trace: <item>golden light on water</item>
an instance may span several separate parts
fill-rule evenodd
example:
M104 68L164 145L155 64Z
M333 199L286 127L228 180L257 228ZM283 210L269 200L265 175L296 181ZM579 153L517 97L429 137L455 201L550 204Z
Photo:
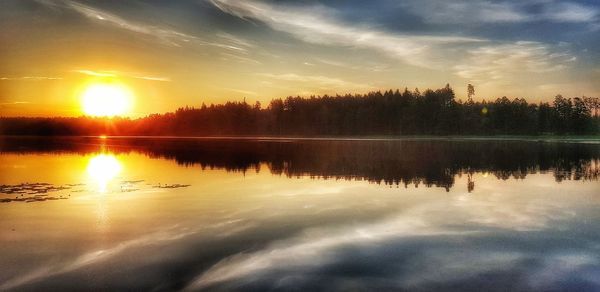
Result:
M109 182L117 176L121 172L122 168L121 164L115 156L111 155L105 154L101 154L91 158L88 163L87 170L89 176L98 184L98 188L99 192L106 192Z
M88 115L93 116L109 117L127 114L131 109L133 101L133 93L125 86L121 84L104 83L90 84L82 94L81 100L83 112Z

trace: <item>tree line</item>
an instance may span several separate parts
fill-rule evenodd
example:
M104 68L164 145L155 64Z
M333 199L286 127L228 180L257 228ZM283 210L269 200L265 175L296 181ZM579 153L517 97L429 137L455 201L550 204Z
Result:
M552 102L529 103L523 98L508 99L504 97L491 101L474 101L470 90L468 101L457 100L453 89L447 85L442 89L421 91L399 90L377 91L364 94L330 95L303 97L291 97L274 99L264 109L258 101L254 105L244 102L230 102L192 107L187 106L170 113L154 114L139 119L78 117L74 118L0 118L0 133L4 135L122 135L197 136L244 135L330 136L391 135L565 135L600 134L600 103L598 98L586 97L566 98L558 94Z

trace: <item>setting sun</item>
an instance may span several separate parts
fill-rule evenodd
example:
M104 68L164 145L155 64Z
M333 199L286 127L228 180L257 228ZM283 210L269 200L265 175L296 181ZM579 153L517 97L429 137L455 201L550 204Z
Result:
M131 107L133 96L130 90L123 85L115 84L92 84L86 88L82 96L82 105L83 111L86 115L95 116L114 116L127 114Z

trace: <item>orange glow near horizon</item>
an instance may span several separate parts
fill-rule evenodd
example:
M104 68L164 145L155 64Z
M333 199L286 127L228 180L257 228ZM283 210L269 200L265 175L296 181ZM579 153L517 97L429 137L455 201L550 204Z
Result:
M131 90L122 84L102 83L95 83L88 86L84 91L81 98L82 111L87 115L101 117L110 117L129 114L133 103L133 94Z

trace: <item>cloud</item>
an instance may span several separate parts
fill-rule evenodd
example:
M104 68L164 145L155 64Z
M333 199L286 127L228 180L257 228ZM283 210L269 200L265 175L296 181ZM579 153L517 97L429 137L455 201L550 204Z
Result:
M146 80L153 81L170 82L171 80L170 78L164 77L145 76L138 76L130 75L129 77Z
M336 19L336 12L322 6L294 7L270 4L258 1L209 0L217 7L223 11L241 18L257 20L263 22L273 29L287 32L306 42L375 50L411 65L433 69L444 70L449 67L456 76L482 84L504 83L508 84L524 74L540 74L566 69L576 58L560 46L528 41L496 42L486 39L457 36L411 35L388 32L354 24L344 23ZM456 1L419 1L406 4L414 9L423 9L431 21L439 21L445 23L469 21L509 22L530 21L532 16L525 12L516 3L480 1L476 2ZM565 20L569 17L575 20L574 14L581 15L581 7L574 4L567 4L561 9L555 8L559 4L545 4L543 14L545 19ZM269 76L283 81L314 82L321 87L338 87L349 86L358 88L347 82L342 82L321 76L306 78L292 74L286 74L279 76ZM317 60L321 63L338 66L349 67L343 63ZM559 16L559 10L567 14ZM591 15L581 18L590 20Z
M366 27L354 26L336 20L334 13L324 7L318 6L304 7L306 8L277 6L271 5L264 2L252 1L210 0L213 5L225 12L244 19L253 19L263 22L275 30L287 32L304 41L319 44L346 46L376 50L415 66L428 67L433 66L428 57L433 47L439 47L450 44L458 44L482 42L482 39L457 36L422 36L394 34Z
M175 46L179 46L183 43L196 39L197 37L174 30L156 26L147 25L127 20L112 13L73 1L60 1L65 7L71 9L92 20L114 26L126 30L155 37L167 44Z
M148 76L141 74L131 73L127 72L111 71L97 71L85 69L78 69L72 71L74 72L92 76L101 77L116 77L121 76L130 78L146 80L153 81L170 82L172 80L167 77Z
M256 47L251 42L243 38L227 33L220 32L222 33L217 33L216 36L240 47L245 47L249 48Z
M421 17L425 22L442 24L455 23L515 23L539 21L576 23L595 22L600 13L597 8L571 2L561 2L550 0L528 1L504 1L500 2L484 0L436 0L422 1L421 0L404 2L400 5L409 11Z
M518 22L527 20L528 15L518 10L514 5L504 2L498 3L494 3L487 1L474 1L458 0L444 1L435 0L431 1L411 1L401 4L411 12L422 17L424 21L432 23L454 23L477 22Z
M240 93L244 95L258 96L258 94L257 92L245 90L232 88L222 88L222 89L233 92Z
M585 6L575 3L568 2L564 2L558 3L550 2L550 4L545 6L544 11L539 18L560 22L590 22L597 21L600 14L600 11L596 8Z
M378 72L385 71L390 69L390 64L379 64L375 63L359 65L354 65L343 62L322 58L314 58L315 62L330 66L343 68L353 70L358 70L362 72L365 71ZM311 64L314 65L316 64Z
M517 76L525 74L546 73L562 70L568 67L570 63L575 61L577 58L566 51L558 51L554 50L548 45L537 42L529 42L522 41L514 43L491 45L468 50L466 59L463 64L456 65L453 67L455 74L468 80L491 83L496 83L509 82Z
M31 104L31 102L25 101L16 101L12 102L0 103L0 105L16 105L27 104Z
M566 69L573 63L574 55L560 47L551 43L519 41L520 39L505 41L495 41L493 37L471 37L444 32L412 33L388 30L367 22L349 22L341 18L343 11L317 4L289 5L282 2L261 1L205 0L226 13L247 20L263 23L271 29L288 33L298 39L310 43L347 49L359 49L421 68L432 69L480 83L509 83L515 80L515 75L540 74ZM444 24L467 23L525 23L535 21L545 21L560 22L598 24L598 9L577 3L548 0L536 0L532 2L504 1L429 0L425 1L406 1L388 9L399 9L421 16L425 22ZM171 46L210 46L216 49L221 62L239 62L256 66L269 64L268 60L276 57L264 55L256 59L257 54L265 54L261 49L265 44L255 43L225 28L207 36L193 35L165 25L152 25L132 20L117 12L111 12L74 1L62 0L37 0L49 7L74 11L96 23L113 27L156 39L163 44ZM388 70L397 65L392 63L381 66L377 65L371 66L343 60L328 60L323 55L305 59L305 66L326 65L355 70L377 72ZM366 84L355 85L351 82L324 76L313 76L318 88L349 86L345 91L364 89ZM139 74L130 78L169 82L169 78L150 76ZM310 78L286 81L308 83ZM103 75L111 72L96 72Z
M95 71L91 70L83 69L79 70L73 70L73 72L75 72L87 75L99 77L115 77L116 75L112 73Z
M55 80L60 80L64 78L60 77L56 77L38 76L23 76L21 77L0 77L0 80L14 81L15 80L36 81Z
M257 76L265 77L269 79L273 79L279 81L283 81L300 83L304 83L309 86L317 88L323 90L329 90L334 89L346 91L355 90L371 90L376 88L373 85L351 82L342 79L318 75L301 75L293 73L278 74L264 73L258 73Z
M37 0L38 2L54 9L70 9L91 20L96 22L157 39L162 43L171 46L180 47L185 44L191 44L207 46L211 46L234 51L244 51L252 45L248 42L229 34L222 34L216 37L224 42L212 41L171 28L162 26L151 25L126 19L113 13L74 1L64 0L58 0L54 1L48 0Z
M229 60L232 59L238 62L252 64L258 65L263 63L255 59L243 56L239 56L239 55L222 52L221 54L223 58L221 59L225 60Z

